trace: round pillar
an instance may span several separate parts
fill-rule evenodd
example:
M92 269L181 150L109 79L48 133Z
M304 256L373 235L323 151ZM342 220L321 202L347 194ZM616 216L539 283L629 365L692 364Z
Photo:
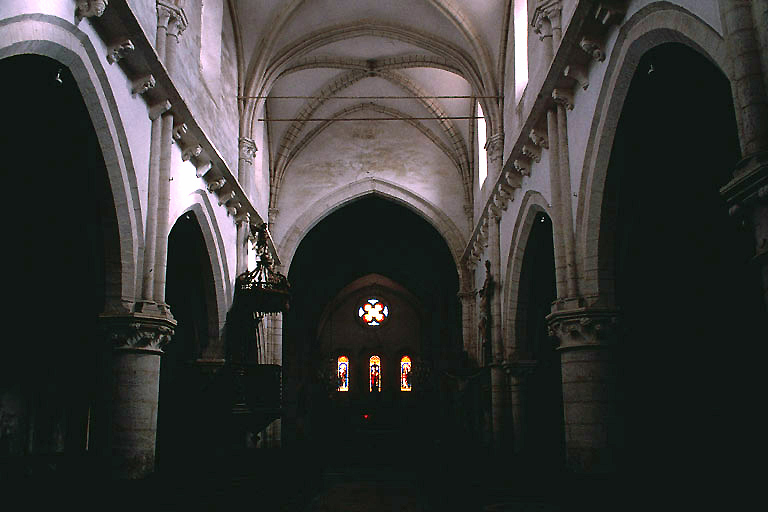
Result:
M144 478L154 471L160 368L162 348L172 337L176 322L168 317L155 317L134 314L130 315L101 315L102 326L113 347L111 388L112 398L110 431L112 472L114 477L131 479Z
M616 370L612 347L616 334L617 314L615 310L604 309L600 310L584 308L554 312L547 317L550 335L556 337L559 342L558 349L561 355L561 365L566 455L566 463L569 469L576 473L610 473L616 469L616 447L613 442L618 433L615 393L616 387Z

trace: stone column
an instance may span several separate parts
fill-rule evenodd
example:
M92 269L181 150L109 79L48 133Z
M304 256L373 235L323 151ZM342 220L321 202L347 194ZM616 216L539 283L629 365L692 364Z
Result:
M524 429L525 421L525 411L523 405L523 394L525 390L526 379L535 368L535 361L518 361L503 364L508 377L509 395L509 405L512 423L512 450L514 454L518 455L522 453L525 447Z
M507 391L506 374L503 367L504 357L504 350L502 334L501 295L501 283L499 278L501 274L500 253L500 217L490 211L488 223L488 252L490 264L490 280L486 279L486 292L489 296L491 313L489 330L491 342L491 401L493 445L499 449L504 444L504 414L507 408Z
M561 203L560 208L563 245L566 267L566 286L568 297L577 297L579 293L573 220L570 165L569 160L568 137L566 109L573 110L573 96L568 90L554 89L552 95L556 104L558 143L556 147L552 147L552 151L558 151L560 192Z
M559 46L562 36L561 16L562 10L562 0L537 0L536 7L532 16L532 25L535 31L540 37L549 47L545 52L545 56L548 55L551 62L553 50Z
M144 478L154 471L154 466L159 388L160 360L163 345L170 340L176 324L173 320L138 314L119 315L103 314L101 318L102 327L113 348L112 359L112 413L110 434L112 451L111 456L113 476L120 478Z
M765 306L768 310L768 90L768 69L762 68L768 60L768 38L765 27L762 23L768 16L768 4L762 0L754 3L744 0L725 0L720 2L728 52L733 65L732 87L734 92L734 103L738 113L739 129L743 158L734 171L732 180L722 188L721 192L730 205L730 213L750 224L754 231L756 252L755 261L761 271Z
M163 115L160 133L160 160L158 176L157 203L157 220L154 274L154 297L161 309L168 309L165 305L165 293L168 239L169 231L170 181L171 158L174 118L173 113L169 111ZM170 76L174 75L176 64L176 53L180 36L187 27L187 19L183 9L177 5L161 0L157 0L158 24L158 41L162 40L163 32L165 32L165 42L164 55L160 55ZM161 22L165 24L165 28L161 28Z
M617 336L617 311L612 309L596 309L581 308L554 312L547 317L550 334L558 339L561 359L567 467L577 473L608 473L615 470L615 448L612 444L614 438L619 434L616 415L616 401L613 394L616 388L616 370L612 348Z
M562 299L568 295L566 265L563 228L564 224L562 209L563 204L560 179L559 134L556 110L547 109L547 117L549 148L548 152L549 158L549 167L550 187L552 199L553 229L553 237L556 277L557 298Z

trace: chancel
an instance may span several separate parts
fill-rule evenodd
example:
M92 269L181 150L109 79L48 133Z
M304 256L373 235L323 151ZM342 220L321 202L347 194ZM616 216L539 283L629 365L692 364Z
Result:
M0 496L20 495L33 510L47 497L81 508L91 503L144 510L429 511L693 509L701 505L735 511L754 506L764 448L763 380L768 324L768 0L3 0L0 4L0 165L9 191L3 198L4 333L0 361Z

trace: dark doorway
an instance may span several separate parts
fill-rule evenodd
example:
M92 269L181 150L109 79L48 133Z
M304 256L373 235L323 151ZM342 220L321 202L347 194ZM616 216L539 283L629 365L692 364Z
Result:
M14 79L1 81L0 89L3 117L0 129L1 176L10 187L1 203L5 246L1 257L7 296L2 315L5 332L0 368L0 459L9 462L8 476L18 476L18 471L37 476L44 474L73 474L85 460L85 455L105 446L107 397L98 392L108 388L107 382L98 382L97 368L110 348L98 336L98 317L105 305L105 255L109 250L112 260L117 261L114 207L107 174L98 139L78 86L68 68L50 58L26 54L0 60L0 74Z
M618 126L609 166L603 210L603 236L614 243L600 254L603 259L610 251L615 265L617 303L623 312L619 375L623 397L621 410L626 428L625 470L656 468L660 471L693 470L696 475L715 475L739 456L733 444L726 446L716 440L736 434L736 424L749 423L751 405L743 408L754 373L737 371L745 347L765 341L765 333L756 328L762 314L759 278L748 262L752 253L751 235L732 220L717 190L728 181L740 155L730 85L725 76L702 55L681 44L666 44L648 51L641 59L630 86Z
M522 429L523 433L521 453L527 466L543 471L559 471L564 461L564 440L562 384L560 365L560 357L555 344L548 335L546 318L556 297L554 250L552 222L548 215L540 211L535 217L525 249L521 271L518 307L518 317L516 339L520 340L521 355L533 363L530 375L522 377L523 387L522 402L523 422Z

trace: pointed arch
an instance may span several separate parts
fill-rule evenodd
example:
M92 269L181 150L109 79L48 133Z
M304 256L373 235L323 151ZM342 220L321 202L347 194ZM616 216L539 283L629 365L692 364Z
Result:
M452 255L459 279L463 279L464 273L459 272L459 260L466 244L465 237L449 217L438 208L422 197L396 184L378 178L370 177L349 184L339 188L311 204L278 241L278 251L287 271L289 269L296 251L301 241L313 227L325 217L349 203L371 194L377 195L406 207L418 214L433 226L444 239Z
M503 295L502 294L504 316L503 335L505 342L505 360L516 360L519 340L516 339L521 275L525 253L534 222L538 215L544 214L551 218L551 209L544 197L537 191L529 190L523 197L514 228L506 265Z
M192 214L200 228L208 257L208 262L213 278L212 282L208 283L205 290L208 313L208 332L209 344L202 355L202 359L220 359L224 357L225 352L222 335L226 319L233 295L232 284L226 256L226 250L215 214L206 192L202 190L197 190L189 196L192 203L173 215L173 226L179 218L188 213Z

